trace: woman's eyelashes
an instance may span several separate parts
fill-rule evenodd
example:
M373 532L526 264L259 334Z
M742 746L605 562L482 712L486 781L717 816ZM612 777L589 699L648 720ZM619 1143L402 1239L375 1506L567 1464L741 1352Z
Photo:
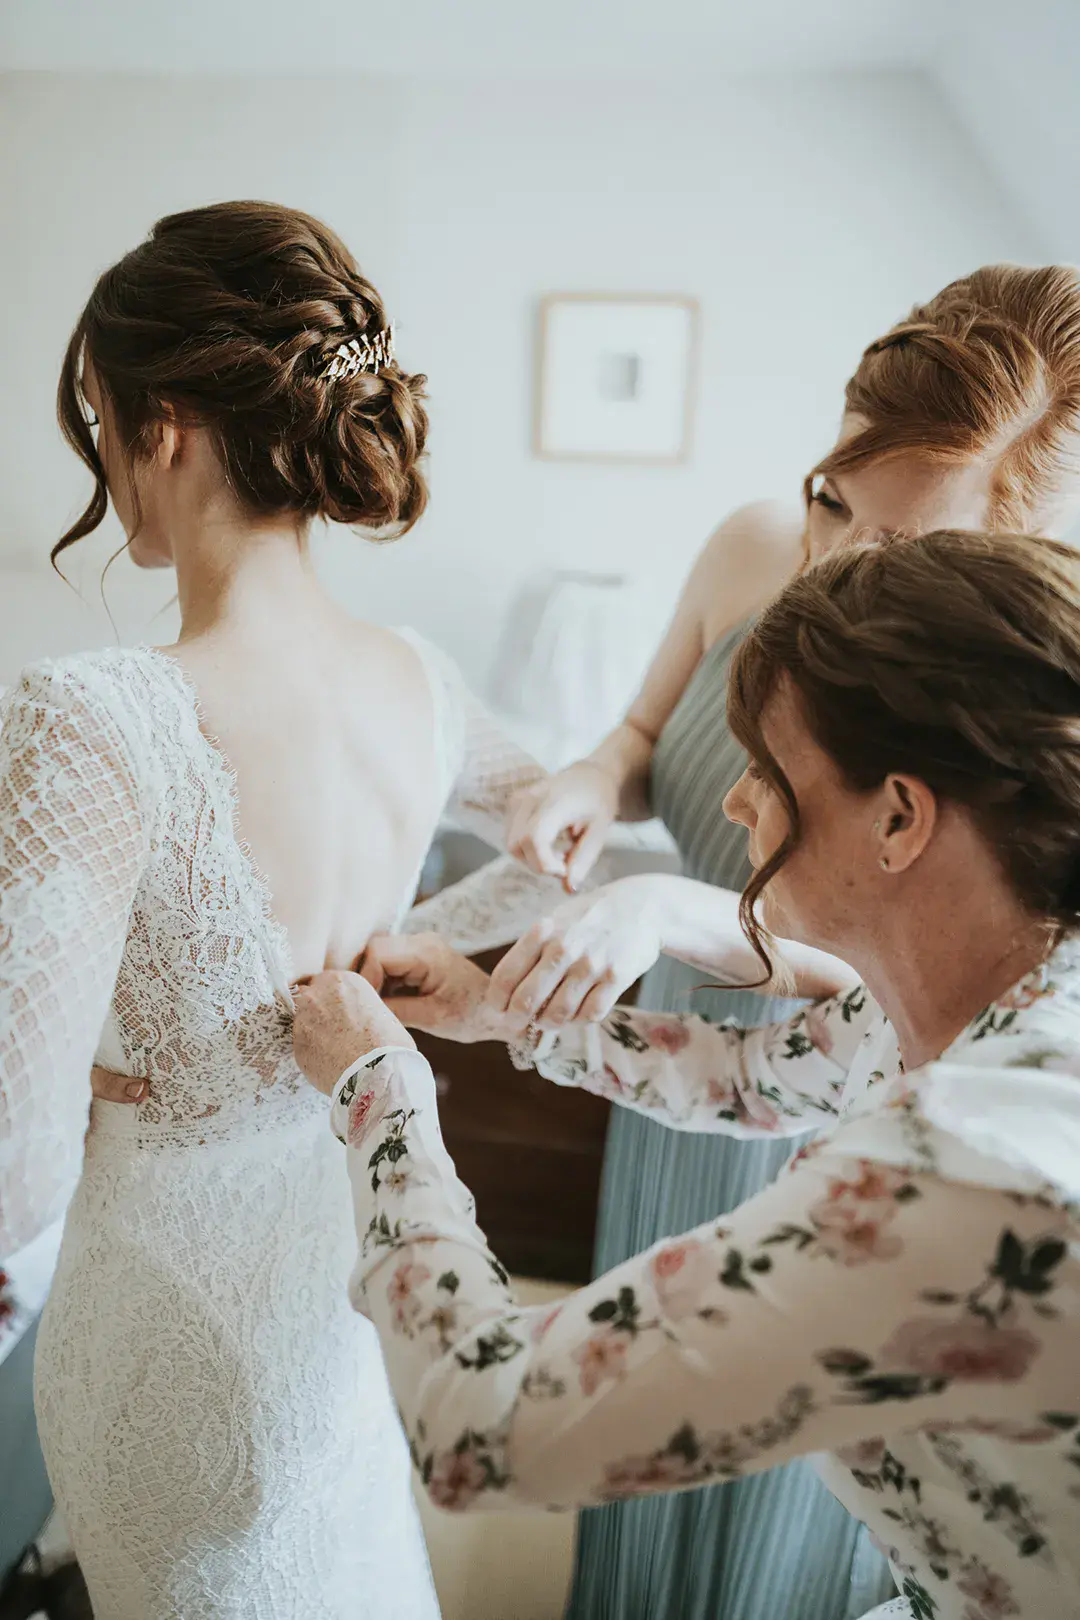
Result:
M843 503L834 496L823 486L815 486L811 492L811 500L830 512L839 515L846 515L846 509Z

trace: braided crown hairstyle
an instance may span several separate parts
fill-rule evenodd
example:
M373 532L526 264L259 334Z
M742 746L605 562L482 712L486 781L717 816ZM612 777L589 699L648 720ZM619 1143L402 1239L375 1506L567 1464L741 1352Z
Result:
M770 973L765 931L754 915L756 901L800 842L800 814L793 788L765 743L761 721L781 682L790 688L810 733L852 792L870 792L894 772L923 780L941 799L966 808L1021 902L1054 929L1080 928L1080 553L1064 543L1021 535L944 532L840 548L792 580L764 611L734 656L727 711L732 731L787 808L789 832L772 857L754 874L743 896L741 916L746 935Z
M239 200L178 213L159 220L146 240L100 276L70 338L59 383L58 414L63 434L95 477L95 491L85 511L53 548L53 558L101 524L108 502L105 474L87 419L81 383L82 367L89 361L132 460L147 447L150 427L166 410L212 431L228 483L245 508L259 514L290 512L364 527L408 529L425 509L427 490L420 465L427 431L423 376L406 374L394 363L339 380L324 375L335 348L347 338L375 340L388 324L382 300L339 238L318 220L282 206Z
M807 497L815 478L852 471L886 455L915 450L952 462L986 460L992 469L988 526L1033 534L1054 527L1063 498L1080 478L1080 273L1070 267L986 266L950 285L868 347L846 389L846 409L866 424L827 456L806 480Z

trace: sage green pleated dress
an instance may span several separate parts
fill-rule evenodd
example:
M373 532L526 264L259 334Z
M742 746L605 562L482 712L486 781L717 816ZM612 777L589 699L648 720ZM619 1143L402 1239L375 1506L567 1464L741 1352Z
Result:
M582 1517L574 1582L567 1620L855 1620L896 1592L885 1561L871 1546L864 1531L821 1485L808 1462L801 1461L753 1478L702 1490L588 1510ZM740 1204L774 1179L798 1142L750 1142L677 1132L616 1106L608 1129L595 1266L601 1273L662 1238L689 1229ZM738 626L707 652L658 741L653 760L652 802L679 846L687 876L740 890L748 875L745 832L724 819L722 798L743 771L744 755L727 728L725 709L729 661L747 626ZM640 1004L650 1009L699 1013L710 1020L760 1024L786 1016L793 1004L745 993L701 990L702 972L664 958L652 969L644 984Z

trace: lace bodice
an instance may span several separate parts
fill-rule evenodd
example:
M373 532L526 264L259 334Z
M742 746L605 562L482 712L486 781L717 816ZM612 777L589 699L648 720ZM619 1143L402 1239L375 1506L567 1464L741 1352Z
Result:
M322 1620L435 1620L437 1608L409 1486L408 1460L374 1335L348 1311L349 1200L333 1169L325 1101L302 1082L291 1057L289 943L273 917L268 890L237 834L237 789L220 748L203 733L196 696L176 660L145 648L96 654L32 667L5 703L0 741L0 1255L14 1251L67 1209L59 1266L37 1339L37 1406L45 1459L98 1614L116 1620L268 1620L317 1612ZM538 771L463 689L452 665L411 636L433 692L436 762L448 814L497 844L509 794ZM89 1101L93 1059L149 1080L149 1099L135 1108ZM410 902L410 873L402 873L401 910Z
M128 1147L151 1150L210 1143L319 1113L320 1101L300 1079L291 1056L288 944L272 915L267 888L237 835L235 783L220 750L202 732L196 697L177 661L149 649L115 650L32 667L5 700L0 758L0 1253L12 1252L63 1211L79 1172L90 1105L89 1072L94 1059L151 1081L149 1100L136 1110L100 1110L94 1134L123 1133ZM538 767L508 740L440 654L409 636L431 679L448 814L493 843L500 841L509 796L538 774Z

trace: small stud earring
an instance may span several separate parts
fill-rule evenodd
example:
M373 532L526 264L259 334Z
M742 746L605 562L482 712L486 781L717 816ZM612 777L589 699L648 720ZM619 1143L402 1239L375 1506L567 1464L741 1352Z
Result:
M885 856L880 857L880 865L883 870L889 870L889 859Z

